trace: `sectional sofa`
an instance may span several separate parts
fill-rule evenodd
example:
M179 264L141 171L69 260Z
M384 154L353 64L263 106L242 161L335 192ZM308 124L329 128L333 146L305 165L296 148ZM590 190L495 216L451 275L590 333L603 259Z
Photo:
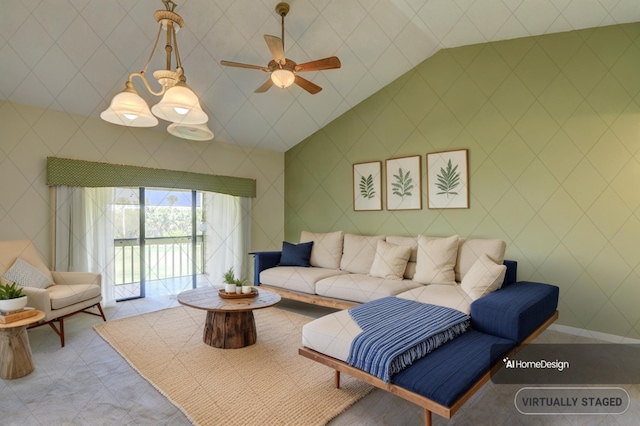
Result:
M361 236L338 232L322 234L302 232L299 244L283 243L283 251L255 252L255 285L262 285L292 299L343 309L310 322L303 327L302 344L299 354L329 367L335 371L335 386L340 387L340 376L343 372L403 398L424 408L426 426L432 423L432 412L449 419L490 379L492 373L500 368L504 357L511 356L531 341L558 318L558 286L532 282L517 282L517 262L504 260L505 242L498 240L447 238L376 236ZM432 350L423 357L411 360L408 366L386 379L354 366L350 353L353 342L363 331L348 308L377 304L387 298L396 298L449 308L469 316L468 329Z
M420 301L448 306L468 313L473 300L498 288L505 282L515 282L515 264L504 260L506 242L496 239L467 239L456 236L441 238L422 236L411 237L401 236L365 236L341 232L317 233L302 231L299 244L283 243L283 251L254 252L254 283L275 291L287 298L340 309L345 309L383 297L400 295ZM466 276L475 264L475 269L471 275Z

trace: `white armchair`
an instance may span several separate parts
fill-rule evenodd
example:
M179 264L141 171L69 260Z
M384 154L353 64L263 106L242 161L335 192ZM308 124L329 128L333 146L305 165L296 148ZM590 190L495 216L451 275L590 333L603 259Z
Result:
M30 327L35 327L47 324L59 335L62 348L65 344L64 331L64 318L82 312L101 317L105 321L107 320L100 305L102 299L101 292L101 275L97 273L79 272L60 272L50 271L41 259L36 249L29 240L16 240L12 241L0 241L0 277L11 267L18 257L35 267L55 284L46 288L24 287L23 291L27 295L28 305L44 312L46 318ZM97 312L87 310L90 308L96 308ZM2 282L8 281L2 278Z

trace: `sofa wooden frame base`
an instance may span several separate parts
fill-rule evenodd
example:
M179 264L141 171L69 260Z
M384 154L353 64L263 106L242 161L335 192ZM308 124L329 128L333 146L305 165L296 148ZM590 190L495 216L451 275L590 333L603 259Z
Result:
M105 316L102 308L99 302L80 310L52 319L46 322L41 322L30 325L28 328L34 328L42 326L48 324L60 338L61 343L61 347L65 347L64 324L64 319L70 317L79 313L84 313L100 317L106 322L107 320ZM97 307L99 313L89 311L89 309L93 308ZM58 322L58 327L53 323Z
M339 299L322 296L314 294L309 294L268 285L264 284L260 284L259 287L279 294L283 298L302 302L340 310L348 309L360 305L361 303Z
M491 376L501 368L503 363L499 361L488 371L465 393L450 407L444 406L430 399L391 383L386 383L377 377L349 365L342 361L302 346L299 350L300 355L325 365L335 370L335 387L340 388L340 373L342 372L402 398L423 408L425 417L425 426L432 426L432 412L445 418L450 419L485 383L489 381ZM558 317L558 310L519 344L509 352L508 356L513 356L522 349L524 345L531 343L535 338L552 324Z

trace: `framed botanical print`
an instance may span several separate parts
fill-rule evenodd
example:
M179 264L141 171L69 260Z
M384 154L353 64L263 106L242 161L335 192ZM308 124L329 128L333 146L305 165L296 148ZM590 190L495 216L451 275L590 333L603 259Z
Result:
M422 208L421 177L421 156L410 156L398 158L387 159L385 164L386 174L386 190L387 210L418 210Z
M468 165L468 149L428 153L427 156L427 192L428 208L433 209L464 208L469 208L469 188Z
M382 210L381 178L382 168L381 161L376 161L372 162L360 163L353 164L353 193L354 211L361 211Z

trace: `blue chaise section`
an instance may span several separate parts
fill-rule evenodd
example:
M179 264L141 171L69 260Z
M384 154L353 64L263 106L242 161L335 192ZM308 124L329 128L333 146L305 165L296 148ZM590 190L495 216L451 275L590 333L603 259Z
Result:
M559 288L553 285L531 282L517 282L474 301L471 306L471 329L447 343L392 377L392 383L430 399L446 407L450 407L459 399L514 347L519 344L543 324L555 313L558 304Z
M523 281L508 286L481 298L471 303L471 327L478 331L504 338L520 343L556 311L558 305L559 287L547 284Z
M446 407L450 407L479 380L510 350L515 346L515 342L473 330L469 330L417 361L411 366L394 375L391 381L396 385L430 399ZM494 344L499 350L491 351Z

